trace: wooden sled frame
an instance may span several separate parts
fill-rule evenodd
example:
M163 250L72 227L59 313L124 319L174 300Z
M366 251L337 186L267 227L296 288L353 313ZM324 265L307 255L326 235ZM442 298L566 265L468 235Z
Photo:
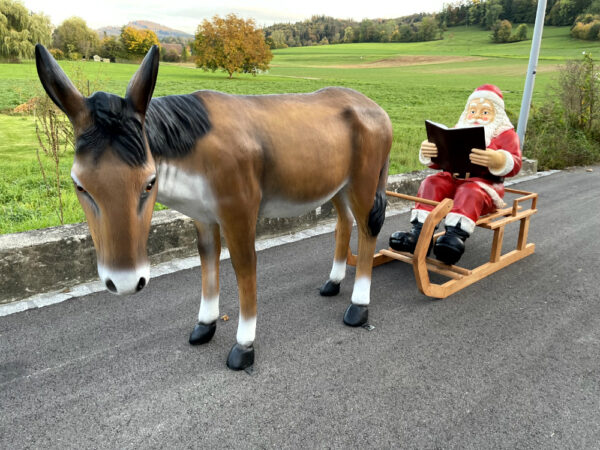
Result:
M537 212L537 204L538 194L520 190L506 188L505 192L520 195L513 200L512 207L503 208L492 213L481 217L475 224L479 227L494 231L492 247L489 261L473 269L467 269L454 265L449 266L435 259L427 257L427 253L436 225L452 210L453 200L447 199L437 202L403 194L387 191L386 195L407 200L436 206L424 223L414 254L386 249L381 250L374 255L373 266L384 264L393 260L397 260L412 264L416 281L419 289L424 295L435 298L445 298L499 270L534 253L535 244L527 242L530 221L530 217ZM505 226L516 221L520 221L520 226L516 249L502 255L502 249ZM432 283L429 276L429 270L451 279L443 284ZM356 257L349 248L347 260L348 265L356 265ZM523 209L522 203L531 200L529 209ZM445 233L441 232L434 235L434 240Z

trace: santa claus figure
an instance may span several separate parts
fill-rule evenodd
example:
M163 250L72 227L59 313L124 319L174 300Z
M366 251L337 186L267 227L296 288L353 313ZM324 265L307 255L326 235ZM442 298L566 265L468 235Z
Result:
M444 171L429 176L421 183L418 193L419 197L436 201L440 201L446 198L454 198L454 207L445 219L445 235L438 238L433 248L434 253L437 259L447 264L455 264L464 253L466 240L474 230L476 222L480 216L492 212L496 209L504 206L503 198L504 192L503 179L518 174L522 164L519 140L513 126L505 113L503 96L499 88L493 85L486 84L479 87L469 96L466 107L455 127L484 126L487 149L472 149L469 157L471 162L489 168L485 177L472 177L467 173L451 173ZM423 224L433 207L417 202L411 214L412 229L407 232L394 232L390 238L390 247L396 250L413 253ZM435 144L425 140L421 145L419 158L422 163L433 169L440 168L430 159L437 156L437 148Z

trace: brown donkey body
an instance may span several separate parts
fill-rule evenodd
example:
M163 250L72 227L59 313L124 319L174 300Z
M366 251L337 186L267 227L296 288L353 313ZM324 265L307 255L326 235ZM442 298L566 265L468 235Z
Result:
M357 222L359 237L357 270L351 304L344 315L344 322L354 327L367 321L372 261L376 237L383 223L388 162L392 139L392 128L387 114L371 100L356 91L342 88L327 88L313 93L254 96L238 96L209 91L151 99L158 71L158 50L152 48L129 84L125 98L100 92L84 99L43 46L39 45L35 49L38 73L46 91L73 123L76 140L76 151L72 175L79 198L86 215L97 253L99 275L111 292L122 294L140 291L150 278L146 246L155 199L193 218L198 232L198 247L201 259L202 291L198 322L190 336L190 344L207 343L214 334L219 313L219 264L221 231L227 243L238 282L240 306L237 340L228 357L228 367L241 370L253 363L256 320L256 273L255 230L258 217L288 217L303 214L331 199L338 214L334 262L329 279L321 289L321 295L336 295L345 273L345 263L353 220Z

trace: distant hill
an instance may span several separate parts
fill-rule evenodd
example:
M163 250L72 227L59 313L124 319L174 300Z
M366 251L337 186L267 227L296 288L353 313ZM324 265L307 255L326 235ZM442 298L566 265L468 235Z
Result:
M154 22L142 20L138 20L127 23L126 26L131 26L140 29L149 29L155 32L160 40L170 37L188 39L193 39L194 36L179 30L173 29L163 25ZM101 38L104 36L104 33L109 36L119 36L121 32L122 27L116 26L107 26L96 30Z

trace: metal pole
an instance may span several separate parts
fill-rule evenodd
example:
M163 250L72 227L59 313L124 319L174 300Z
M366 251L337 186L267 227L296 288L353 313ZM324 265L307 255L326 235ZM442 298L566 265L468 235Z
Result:
M528 120L530 107L538 61L545 15L547 0L538 0L537 10L529 62L519 117L517 132L522 149L524 143L524 139Z

